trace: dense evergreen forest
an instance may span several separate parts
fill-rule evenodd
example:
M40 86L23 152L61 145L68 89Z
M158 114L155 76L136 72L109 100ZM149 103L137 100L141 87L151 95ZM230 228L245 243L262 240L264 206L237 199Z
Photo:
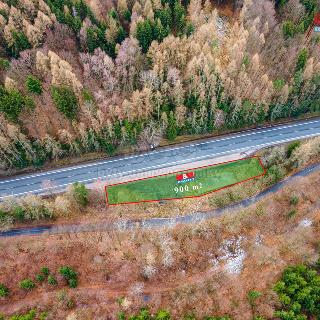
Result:
M241 10L232 17L220 17L213 1L185 0L121 0L117 2L97 0L1 0L0 6L0 164L2 169L42 165L45 161L96 151L104 151L111 155L122 145L133 145L146 150L150 144L158 144L163 137L173 141L178 135L214 133L222 129L239 128L320 111L320 38L312 31L310 38L306 37L315 15L320 9L320 0L280 0L275 3L268 0L245 0Z

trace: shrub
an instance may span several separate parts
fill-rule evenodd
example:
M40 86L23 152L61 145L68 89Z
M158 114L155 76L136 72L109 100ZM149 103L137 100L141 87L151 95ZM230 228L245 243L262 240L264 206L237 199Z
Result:
M251 306L254 306L256 301L261 295L261 293L259 291L251 290L248 293L247 298L248 296L248 300Z
M267 169L267 173L266 177L267 179L267 183L272 184L274 184L282 179L285 175L285 171L282 167L277 165L274 165Z
M282 79L276 79L273 83L274 88L278 91L279 91L284 87L285 83L286 82Z
M36 317L36 312L35 310L31 310L25 314L17 315L15 315L9 318L9 320L34 320Z
M149 310L145 308L143 308L138 312L140 313L132 315L128 318L131 320L171 320L172 318L171 313L165 310L159 310L154 316L150 314ZM227 315L223 316L206 316L202 319L204 320L231 320L231 318ZM196 316L192 313L188 313L183 316L183 320L196 320ZM122 311L117 315L117 319L120 320L124 320L127 318L125 313Z
M148 310L144 308L142 308L139 313L140 314L131 317L129 318L136 320L140 319L143 320L151 320L152 318Z
M77 278L77 274L71 267L67 266L64 266L59 269L59 273L66 279L68 279Z
M24 99L25 107L31 110L34 110L35 108L35 103L32 97L28 96L25 96Z
M33 93L39 95L42 93L42 86L41 81L37 78L31 75L29 75L26 80L26 86L29 93Z
M22 280L19 284L19 287L22 289L26 290L30 290L34 288L35 288L35 283L30 279L26 279Z
M57 295L58 301L62 304L63 308L68 309L70 309L74 307L74 303L73 299L69 297L66 290L60 290Z
M0 230L3 231L7 230L12 226L14 222L14 218L12 216L1 210L0 211Z
M46 280L48 280L48 284L52 286L53 286L57 285L57 281L55 277L52 275L48 275L48 279Z
M304 70L307 61L308 55L308 50L305 48L304 47L299 53L296 66L296 71L299 71Z
M69 287L72 288L76 288L78 284L78 283L77 279L76 279L72 278L74 279L69 279L68 282Z
M46 312L42 312L39 317L39 320L46 320L48 315L48 313Z
M187 314L183 316L183 320L196 320L196 318L194 314L192 313L187 313Z
M82 97L85 102L93 102L94 100L94 98L92 94L89 90L85 89L82 92Z
M156 315L155 318L155 320L171 320L171 316L169 312L166 310L159 310Z
M283 24L282 28L284 37L287 38L293 37L295 35L296 31L296 29L294 23L291 21L285 21Z
M42 267L40 271L43 275L48 276L49 276L50 272L50 271L48 267Z
M21 207L19 207L21 206L14 208L12 212L13 212L14 218L18 221L24 221L25 219L25 210Z
M74 93L70 88L66 87L52 87L51 93L52 95L53 100L59 111L65 115L68 119L75 119L77 114L78 108L78 102L76 97Z
M36 196L32 195L28 195L30 196L27 196L23 199L24 203L24 209L25 215L24 213L25 220L29 220L33 221L34 220L51 219L53 216L53 212L52 208L49 207L47 203L40 198Z
M76 182L72 186L72 190L71 188L73 198L74 198L77 203L82 206L86 206L88 203L89 199L89 194L88 190L84 184Z
M69 285L69 287L73 288L77 287L78 281L77 283L78 277L77 273L70 267L68 266L64 266L59 269L59 272L67 281Z
M288 217L290 218L296 215L297 211L294 209L290 210L288 213Z
M1 58L0 59L0 69L4 70L9 69L10 65L10 63L7 59Z
M4 284L0 283L0 297L5 297L9 295L9 290Z
M297 149L301 144L301 142L299 141L295 141L288 145L287 150L287 157L290 158L295 149Z
M117 316L117 319L120 320L125 320L126 319L125 314L123 311L120 311Z
M45 276L44 275L40 273L41 274L37 274L36 276L36 280L39 282L43 282L45 280Z
M293 195L294 196L291 196L290 200L290 204L293 205L297 205L299 201L299 198L297 196Z

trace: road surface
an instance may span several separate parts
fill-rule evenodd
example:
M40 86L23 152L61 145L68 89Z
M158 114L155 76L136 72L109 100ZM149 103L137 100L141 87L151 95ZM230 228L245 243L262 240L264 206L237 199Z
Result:
M90 224L78 225L59 225L52 226L48 225L32 227L18 228L0 232L0 238L23 236L39 235L44 233L51 234L59 234L85 232L102 232L114 230L130 230L138 228L150 229L155 228L164 228L173 227L178 224L193 224L197 223L227 214L233 213L234 214L238 213L241 208L245 208L263 199L267 196L280 190L287 185L294 182L297 177L305 177L320 170L320 162L309 166L264 190L253 196L222 208L204 212L194 212L186 215L166 218L149 218L137 221L131 220L122 220L112 223L99 222ZM315 204L317 208L320 207L320 199Z
M240 133L227 135L221 138L211 138L201 142L192 142L179 146L163 148L153 151L141 154L124 157L117 157L107 160L53 170L39 173L13 177L12 178L0 180L0 200L9 195L23 195L29 193L39 194L48 192L50 184L56 190L63 190L69 185L75 182L82 182L88 184L98 180L104 180L110 178L135 174L141 172L155 171L156 176L156 170L179 165L243 152L243 153L273 145L320 135L320 118L314 118L312 119L275 126L249 130Z

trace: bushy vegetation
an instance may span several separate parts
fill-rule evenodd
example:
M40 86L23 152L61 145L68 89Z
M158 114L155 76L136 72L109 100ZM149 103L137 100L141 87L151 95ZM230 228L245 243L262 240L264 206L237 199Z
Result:
M7 59L1 58L0 59L0 69L3 70L9 69L10 65L10 63Z
M248 293L248 300L251 306L255 306L256 305L256 301L261 295L262 294L258 291L254 290L250 290Z
M43 320L47 319L47 312L36 313L38 312L34 309L27 312L28 313L21 314L17 314L12 316L5 319L4 316L2 319L0 315L0 320L35 320L35 319L39 320Z
M48 276L47 280L49 285L53 286L57 285L57 281L55 277L52 275L48 275Z
M266 170L266 175L244 187L241 185L223 190L216 194L214 194L207 199L212 208L219 208L224 207L252 196L257 193L258 190L263 190L273 185L292 173L298 168L300 168L317 159L320 154L320 138L314 138L309 140L293 142L286 145L277 146L262 150L259 154ZM287 218L294 217L298 212L296 206L299 204L299 195L293 194L288 201L290 205L287 214Z
M291 143L290 143L288 147L287 148L287 157L290 158L294 150L295 150L300 146L301 142L300 141L296 141Z
M85 185L82 183L77 182L73 184L70 190L70 192L73 197L78 204L83 207L87 205L89 201L89 192Z
M20 202L15 203L8 207L4 205L0 206L0 228L4 230L6 225L10 225L15 222L23 222L45 220L53 218L53 212L52 207L50 207L48 202L42 201L40 197L34 196L24 197Z
M292 195L290 199L290 204L295 206L296 205L299 203L299 197L298 197L294 195Z
M0 297L5 297L9 295L9 290L4 284L0 283Z
M77 99L75 95L71 89L67 87L52 87L52 96L53 100L57 107L59 111L63 113L67 118L71 119L75 119L77 114L78 107L78 103Z
M320 11L320 6L319 2L316 1L318 0L300 0L300 2L303 6L305 10L305 14L301 16L299 20L295 22L291 20L288 20L283 23L283 32L285 37L287 38L291 38L295 36L297 34L306 32L311 25L312 25L315 14ZM281 0L280 2L279 0L280 7L284 7L288 2L288 0Z
M36 278L36 281L40 283L44 281L45 280L45 276L44 275L40 273L41 274L37 274L35 278Z
M37 78L31 75L29 75L26 80L26 86L29 93L33 93L39 95L42 93L42 86L41 81Z
M41 283L45 281L47 279L48 284L53 286L57 285L57 281L54 275L50 274L50 272L49 268L45 267L42 267L40 271L41 272L36 275L36 280Z
M88 205L89 201L89 191L83 183L75 183L69 187L66 193L49 200L37 195L26 195L28 196L14 198L8 197L0 204L0 229L1 231L9 229L14 223L26 223L34 221L41 221L52 220L61 216L67 217L72 213L83 212L84 207ZM50 273L48 269L45 267L39 272L47 277Z
M70 288L76 288L78 284L78 275L71 267L67 266L64 266L59 269L59 272L65 279L67 281Z
M75 304L75 302L73 298L71 297L70 296L67 291L63 289L64 290L59 291L57 295L58 300L61 306L66 310L74 308Z
M58 286L58 282L57 278L55 274L50 272L50 270L46 267L42 267L39 273L35 274L34 281L31 277L23 279L18 283L18 287L26 292L28 292L38 287L39 286L54 287ZM72 268L68 266L61 266L57 272L67 281L69 288L76 288L78 284L78 275L76 271ZM10 292L9 288L5 284L0 283L0 298L4 298L9 296ZM1 314L0 319L1 320Z
M32 290L36 286L34 282L30 279L26 279L22 280L19 284L19 286L21 289L28 290Z
M118 314L118 320L123 320L127 319L134 320L169 320L174 319L171 315L169 311L165 310L161 310L157 311L154 315L150 313L148 309L144 308L142 308L137 314L133 314L129 316L126 315L124 311ZM202 319L205 320L230 320L232 319L228 316L207 316ZM187 314L182 318L185 320L196 320L197 318L194 314L190 313L191 314Z
M275 285L274 289L278 295L279 300L283 307L275 313L275 317L285 320L289 319L298 320L310 319L314 317L318 319L320 316L320 278L319 271L315 267L303 265L297 265L286 269L283 273L281 279Z
M50 272L50 271L48 267L42 267L41 269L41 273L45 276L49 276Z

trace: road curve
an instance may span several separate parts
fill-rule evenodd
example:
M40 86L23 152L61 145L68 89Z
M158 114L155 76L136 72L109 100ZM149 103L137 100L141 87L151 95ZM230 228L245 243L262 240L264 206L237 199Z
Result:
M312 119L274 126L248 130L240 133L232 134L219 138L212 138L202 141L196 142L192 142L182 145L173 147L161 148L155 151L124 157L116 157L103 161L98 161L91 163L32 174L18 176L7 179L0 180L0 200L6 196L11 195L19 196L29 193L40 194L49 190L44 187L46 181L50 181L51 185L55 186L55 190L63 190L69 185L77 181L85 183L91 183L99 179L101 180L116 177L130 175L141 172L146 172L152 170L161 169L182 164L219 157L226 155L239 153L287 142L320 135L320 117Z
M14 229L2 232L0 232L0 238L20 236L40 235L45 233L49 234L78 233L79 232L102 232L114 230L131 230L139 228L149 229L154 228L161 228L172 227L178 224L189 224L198 223L212 218L221 216L231 210L235 211L249 206L255 203L269 195L278 191L298 177L305 177L319 170L320 170L320 162L307 167L257 194L253 196L226 207L204 212L195 212L187 215L165 218L150 218L138 221L128 220L120 221L113 223L106 223L102 222L98 223L82 225L43 226Z

